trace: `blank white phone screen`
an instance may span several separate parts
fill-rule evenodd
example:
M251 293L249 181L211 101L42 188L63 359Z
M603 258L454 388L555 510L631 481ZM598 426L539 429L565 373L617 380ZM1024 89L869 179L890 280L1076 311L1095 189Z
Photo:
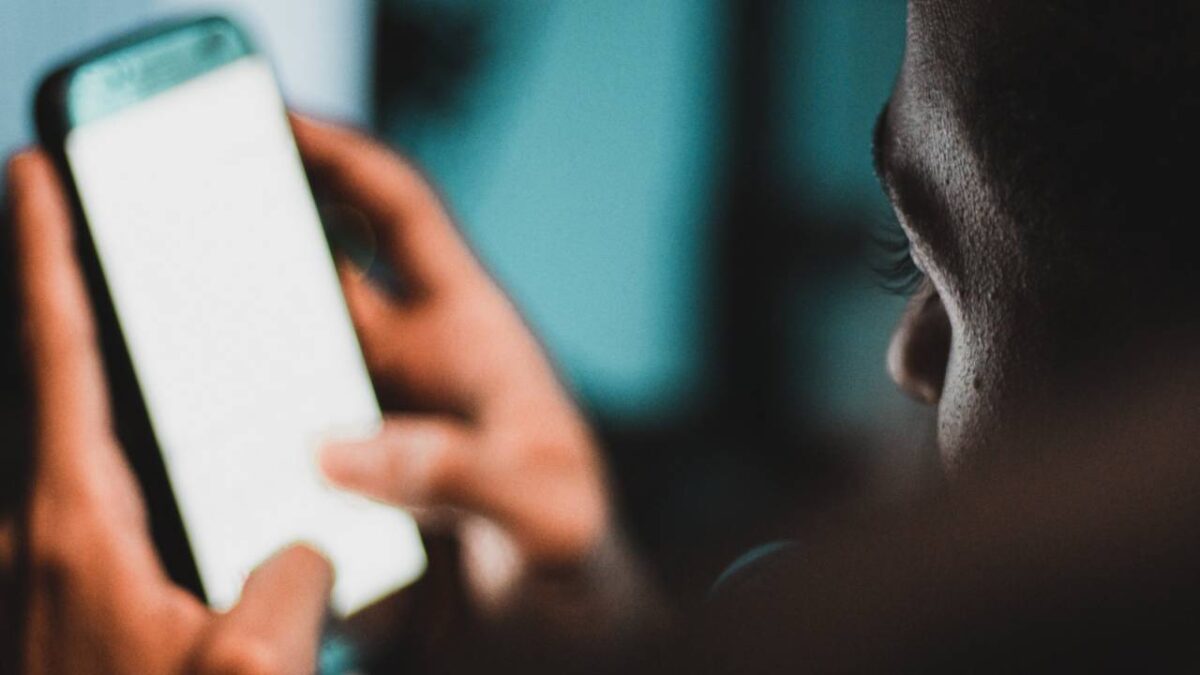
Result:
M332 559L337 575L332 604L339 613L350 613L417 578L425 567L425 555L412 519L401 511L337 492L320 479L314 456L323 440L364 437L379 430L381 416L270 66L261 56L248 56L69 132L66 153L204 587L212 605L224 609L235 603L248 572L291 541L309 542Z

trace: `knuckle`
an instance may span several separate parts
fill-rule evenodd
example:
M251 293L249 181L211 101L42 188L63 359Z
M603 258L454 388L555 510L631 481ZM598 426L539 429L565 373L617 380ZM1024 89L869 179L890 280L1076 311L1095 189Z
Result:
M36 586L43 590L54 589L67 585L67 581L74 577L79 565L76 547L67 542L67 537L41 537L31 537L26 553L26 561L28 561L30 577Z
M425 470L425 484L430 498L439 501L452 500L462 493L464 487L466 468L457 454L448 452L430 460Z
M80 562L96 555L104 536L105 527L94 511L83 508L80 502L69 498L52 498L36 506L30 517L29 533L31 562L36 563L39 568L66 570L77 566Z
M205 651L200 655L196 670L199 675L283 675L287 673L284 660L278 652L264 641L245 637L222 637L213 641Z
M27 563L35 576L47 582L61 585L71 580L85 577L96 561L110 554L119 539L117 527L141 527L136 513L126 511L113 502L113 494L105 494L90 481L59 481L53 493L40 495L34 499L28 512L24 546Z
M390 448L384 456L383 470L381 474L385 484L399 496L407 501L416 497L413 493L421 491L417 481L412 474L411 468L405 460L403 453Z
M73 564L65 549L55 540L35 537L29 542L27 554L29 566L36 577L43 579L61 579Z
M78 565L78 553L84 546L84 542L79 541L80 529L69 524L62 523L48 514L45 509L36 509L30 518L28 541L26 551L27 561L34 578L42 582L58 585L71 576L72 572Z

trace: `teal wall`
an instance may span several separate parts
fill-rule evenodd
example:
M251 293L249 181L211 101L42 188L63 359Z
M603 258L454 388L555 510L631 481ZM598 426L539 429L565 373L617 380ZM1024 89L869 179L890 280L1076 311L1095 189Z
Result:
M785 18L780 31L789 47L783 62L776 65L775 76L781 99L777 113L778 161L781 178L796 190L815 227L859 227L866 231L892 216L873 171L870 148L874 123L894 84L904 47L906 4L903 0L805 0L785 3ZM795 361L804 365L793 374L797 398L806 408L799 413L821 420L826 428L852 436L893 435L913 413L913 406L899 394L885 372L885 355L890 334L906 300L882 291L870 268L868 249L859 260L843 262L795 293L796 313L791 326L798 355Z
M788 180L802 190L816 211L834 216L878 217L887 207L873 173L870 158L870 143L874 122L893 85L903 51L907 4L902 0L803 0L783 3L786 18L781 32L789 47L786 59L777 65L775 77L784 96L779 109L780 160Z
M704 386L711 230L722 156L730 8L711 0L565 0L557 2L489 2L486 65L456 115L383 117L386 137L415 155L437 181L473 243L523 307L576 388L597 410L629 420L666 414L685 407ZM778 177L796 195L811 228L874 222L888 214L869 162L872 124L892 85L903 47L905 4L902 0L798 0L782 3L773 41L782 48L770 75L776 95L771 123ZM902 302L878 290L864 261L855 260L818 286L797 289L794 321L797 401L819 402L819 414L852 425L902 407L883 371L883 351ZM425 0L425 6L461 7L463 3Z
M462 114L450 120L382 120L389 139L410 151L437 181L475 247L526 312L575 387L595 406L623 418L662 413L686 403L703 369L701 344L706 304L697 294L706 282L706 232L711 216L721 101L716 87L722 58L718 3L690 0L612 1L589 0L553 3L495 3L491 25L492 60Z

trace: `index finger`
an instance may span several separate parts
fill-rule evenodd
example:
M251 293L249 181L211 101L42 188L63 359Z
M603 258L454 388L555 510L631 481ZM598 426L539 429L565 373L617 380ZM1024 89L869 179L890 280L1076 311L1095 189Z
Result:
M65 452L98 446L96 439L111 432L102 364L96 342L96 332L82 275L75 254L70 212L50 159L41 151L27 151L14 156L8 167L8 188L13 218L15 249L27 353L37 413L35 429L43 452Z
M420 291L436 292L480 272L475 259L453 224L437 195L420 173L388 149L355 132L292 115L292 122L296 140L307 169L319 186L327 188L354 208L360 209L375 226L389 260L406 279Z

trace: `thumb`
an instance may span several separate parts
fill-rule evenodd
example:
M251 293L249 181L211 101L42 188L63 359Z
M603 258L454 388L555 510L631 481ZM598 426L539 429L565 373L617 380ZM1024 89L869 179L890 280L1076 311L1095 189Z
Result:
M218 619L197 655L195 673L259 672L307 674L315 672L318 647L334 576L329 562L312 548L299 544L280 552L258 567L247 579L238 605Z
M478 455L472 447L470 432L460 422L438 417L405 416L388 418L379 436L363 441L330 444L322 450L319 460L322 472L335 485L390 504L414 507L448 506L477 509L475 495L479 492L471 487L476 481Z

